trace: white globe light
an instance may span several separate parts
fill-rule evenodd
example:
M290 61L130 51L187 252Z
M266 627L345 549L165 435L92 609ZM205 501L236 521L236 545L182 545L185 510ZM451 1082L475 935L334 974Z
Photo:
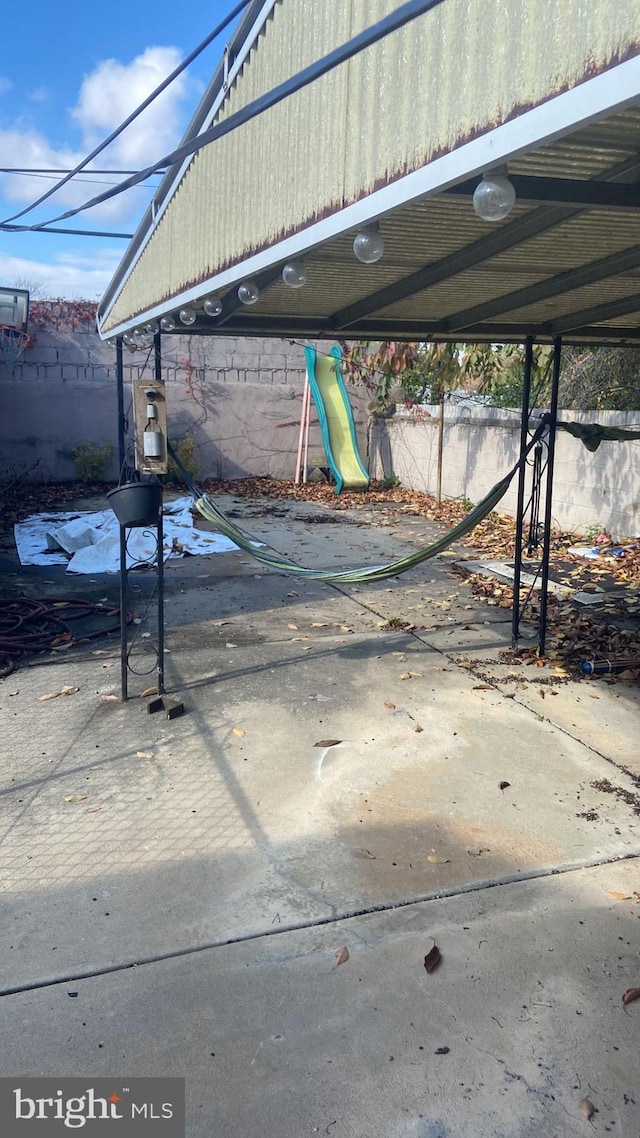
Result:
M210 317L216 317L221 314L223 306L219 295L206 298L203 305L203 309L206 315Z
M175 330L176 326L175 321L172 316L164 316L160 321L160 327L162 331L167 332L171 332Z
M515 188L509 178L502 174L496 173L489 173L484 175L482 180L475 189L473 196L473 206L478 216L485 221L498 221L504 219L512 210L516 200Z
M301 288L306 284L308 277L306 266L303 261L299 260L286 263L282 270L282 279L285 285L290 288L295 289Z
M260 294L259 289L255 282L251 280L242 283L238 289L238 297L241 303L247 305L254 304L258 299Z
M361 263L368 264L372 264L380 260L384 252L384 240L381 233L377 227L368 227L357 234L353 242L353 251L355 256Z
M179 311L179 318L182 324L189 326L193 325L196 321L197 315L194 309L190 307L186 307Z
M149 323L144 326L143 331L148 335L153 337L159 330L158 322L154 321Z

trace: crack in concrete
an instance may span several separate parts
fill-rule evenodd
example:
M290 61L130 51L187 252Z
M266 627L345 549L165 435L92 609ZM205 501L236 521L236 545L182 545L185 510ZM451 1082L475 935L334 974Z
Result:
M503 886L561 875L615 863L640 859L640 846L622 853L551 866L535 868L523 873L513 873L439 890L397 902L387 902L300 922L295 922L256 932L215 940L201 944L113 964L21 983L0 989L0 998L114 974L136 968L199 954L214 949L277 937L282 935L341 923L379 913L392 912L431 902L489 890Z

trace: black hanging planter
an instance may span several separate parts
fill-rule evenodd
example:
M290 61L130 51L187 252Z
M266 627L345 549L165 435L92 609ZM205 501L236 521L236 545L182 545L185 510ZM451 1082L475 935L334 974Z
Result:
M128 527L139 527L157 525L162 510L162 484L154 482L132 482L126 483L107 493L107 498L121 526Z

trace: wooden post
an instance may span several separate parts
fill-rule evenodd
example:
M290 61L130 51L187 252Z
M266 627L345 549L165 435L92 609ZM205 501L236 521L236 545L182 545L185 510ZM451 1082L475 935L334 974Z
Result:
M437 501L441 503L442 495L442 478L443 456L444 420L444 394L443 392L440 403L440 411L438 435L437 472Z

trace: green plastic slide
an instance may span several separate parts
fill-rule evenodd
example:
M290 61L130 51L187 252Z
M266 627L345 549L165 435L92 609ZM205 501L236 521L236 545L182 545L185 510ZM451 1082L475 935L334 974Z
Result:
M359 453L352 409L341 372L342 352L336 344L328 356L318 355L316 349L307 344L305 351L308 380L318 415L327 459L336 482L336 493L340 493L342 489L369 489L369 477Z

